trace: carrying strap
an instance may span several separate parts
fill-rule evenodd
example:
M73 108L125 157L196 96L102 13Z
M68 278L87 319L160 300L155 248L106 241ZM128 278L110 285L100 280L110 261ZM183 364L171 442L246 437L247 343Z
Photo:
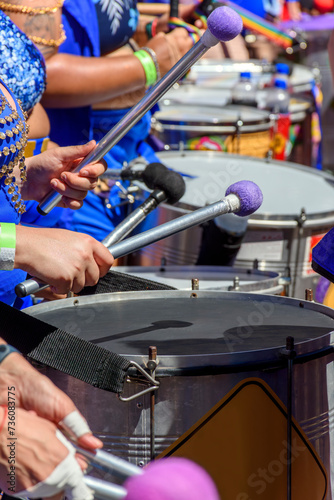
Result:
M0 336L7 342L15 347L24 355L31 359L63 372L98 388L119 394L123 392L123 388L128 369L131 362L123 357L82 339L22 312L0 302L0 313L1 317L0 328Z

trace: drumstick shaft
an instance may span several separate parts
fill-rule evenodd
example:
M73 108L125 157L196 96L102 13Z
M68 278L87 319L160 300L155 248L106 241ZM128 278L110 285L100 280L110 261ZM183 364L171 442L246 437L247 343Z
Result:
M207 30L202 37L171 69L126 115L111 129L97 145L95 149L85 157L77 167L72 171L77 172L90 163L98 161L106 155L118 142L144 115L182 76L186 74L191 67L209 48L213 45L219 41ZM54 191L48 194L40 203L37 210L43 215L47 214L58 204L61 199L61 195Z
M202 208L196 210L141 234L134 236L113 245L108 248L115 259L126 255L174 234L211 220L220 215L240 210L240 199L235 194L230 194L222 200ZM15 288L16 294L20 297L24 297L38 291L41 285L36 279L30 279L18 284Z

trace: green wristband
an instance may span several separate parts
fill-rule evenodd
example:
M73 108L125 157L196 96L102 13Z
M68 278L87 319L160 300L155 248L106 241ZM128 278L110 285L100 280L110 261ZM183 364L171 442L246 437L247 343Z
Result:
M155 64L151 56L144 50L140 50L133 53L138 58L142 65L145 73L146 79L146 86L150 86L155 84L157 80L157 73L156 69Z
M16 225L13 223L0 223L0 270L13 270L14 266L15 255L16 239Z

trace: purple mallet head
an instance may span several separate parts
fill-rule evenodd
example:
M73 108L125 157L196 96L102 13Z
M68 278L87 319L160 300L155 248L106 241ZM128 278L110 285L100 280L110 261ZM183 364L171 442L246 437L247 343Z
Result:
M243 23L241 18L239 14L232 9L226 6L222 6L217 8L211 13L207 19L207 25L208 29L211 33L215 37L220 41L225 42L234 39L241 31L243 27Z
M239 182L232 184L226 191L225 195L234 194L240 199L240 209L235 215L242 216L246 216L250 215L258 209L261 205L263 201L263 196L262 192L258 186L254 182L250 181L239 181Z
M143 474L129 478L124 485L127 491L127 494L124 500L219 500L219 495L212 479L204 469L195 463L185 458L173 457L172 458L162 459L150 463L144 470Z

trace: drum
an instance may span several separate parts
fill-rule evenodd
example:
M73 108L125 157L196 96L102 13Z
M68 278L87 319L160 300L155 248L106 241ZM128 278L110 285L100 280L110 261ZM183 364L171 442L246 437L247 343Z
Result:
M28 308L25 312L138 363L144 368L147 367L149 347L154 346L157 351L157 365L154 375L160 384L153 400L149 393L128 401L121 401L114 394L102 391L55 370L41 368L43 372L71 397L87 419L93 432L104 441L104 449L139 465L145 465L155 455L161 454L179 438L193 428L209 412L240 383L246 384L256 380L267 385L275 395L276 404L287 405L287 363L284 356L287 335L293 337L296 355L289 373L293 376L292 415L305 434L305 440L317 461L323 463L329 478L334 406L333 396L334 360L332 345L332 332L334 328L334 313L331 309L311 302L272 295L256 295L241 293L201 291L169 291L126 292L73 298L46 303ZM274 443L278 431L283 433L282 441L286 442L286 422L284 417L283 429L270 419L264 408L251 398L241 414L232 413L232 421L228 427L220 426L208 437L207 452L203 449L203 457L213 456L214 468L208 463L202 463L220 487L220 492L223 499L223 485L229 481L230 467L239 474L234 486L240 490L252 471L256 472L258 463L254 461L260 446L261 436L253 436L257 441L256 452L250 446L254 412L258 412L270 428L269 448ZM121 397L125 398L142 391L146 385L134 375ZM277 493L262 498L280 500L278 473L274 483ZM312 496L293 495L294 499L309 499L322 498L312 492ZM245 477L240 461L240 456L244 465L249 459ZM232 445L227 442L226 433L231 437ZM305 481L311 472L304 470ZM286 485L286 479L281 470L281 479ZM329 487L327 499L332 497ZM301 453L304 447L293 451ZM299 490L304 481L297 484ZM154 423L149 417L154 414Z
M285 280L277 273L252 269L248 270L221 266L118 266L112 270L165 284L180 290L192 290L197 284L200 290L237 291L256 293L280 294L284 292L284 285L287 285ZM195 286L193 280L197 280Z
M239 79L240 72L250 72L252 76L252 80L258 84L260 89L271 84L276 70L275 65L257 60L252 60L244 62L239 61L227 60L200 59L190 70L189 78L185 79L185 83L194 84L197 86L214 89L232 89ZM301 64L293 64L291 74L289 77L289 84L290 88L293 93L307 93L311 92L315 82L315 79L319 77L319 71L315 68L308 67Z
M207 149L214 150L214 140L209 142L209 138L195 141L190 139L185 143L185 139L176 135L175 128L184 132L189 129L185 120L178 123L174 123L173 130L171 124L168 120L174 112L179 117L180 107L189 106L196 110L200 107L205 108L205 115L214 108L225 108L231 101L231 89L210 89L210 93L206 88L189 85L182 85L168 91L159 103L161 114L156 113L153 119L153 127L163 141L175 148L178 140L186 149ZM305 95L301 96L296 93L291 96L289 109L291 120L289 139L287 147L287 160L310 166L314 163L312 156L312 113L314 109L312 98ZM258 140L262 138L257 134L254 138L252 146L241 153L247 155L261 157L266 156L268 151L257 153ZM258 90L258 101L265 95L265 90ZM239 136L239 146L241 147L245 140L242 136ZM258 111L251 107L251 112L255 117ZM251 151L256 147L255 154ZM227 109L231 109L229 105Z
M210 150L242 154L263 158L267 156L270 148L272 122L268 112L245 106L229 105L221 109L209 108L198 106L190 106L177 105L162 107L161 111L156 112L152 118L152 129L161 141L173 149Z
M334 224L334 177L329 174L293 163L271 161L225 154L223 158L220 153L201 151L185 152L162 152L158 154L160 161L167 166L183 174L186 184L186 193L175 206L161 205L152 216L155 220L154 225L169 221L187 212L214 202L223 197L227 187L233 183L244 179L253 181L258 184L264 195L263 205L248 220L248 226L233 264L237 267L249 269L255 266L262 271L267 270L285 274L288 267L291 277L291 296L303 298L305 288L313 288L316 284L319 276L311 270L311 249ZM219 228L232 220L229 233L242 235L243 227L237 227L246 220L228 213L216 219L215 224L192 228L160 241L143 249L132 256L128 263L132 265L159 265L164 258L167 264L188 265L196 264L207 265L226 265L224 252L220 251L220 237ZM150 224L149 217L146 221L146 229ZM213 258L214 250L218 255Z

